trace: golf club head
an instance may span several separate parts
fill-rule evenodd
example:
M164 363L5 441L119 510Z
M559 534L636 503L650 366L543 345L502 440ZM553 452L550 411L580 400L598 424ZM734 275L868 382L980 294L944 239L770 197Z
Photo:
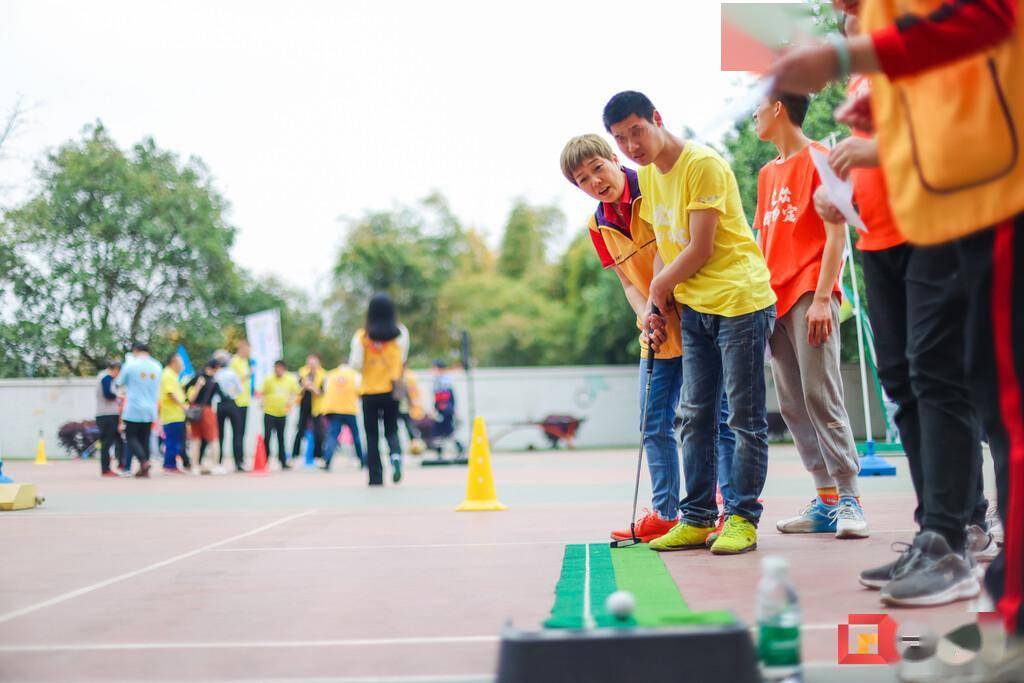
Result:
M630 547L640 544L642 542L639 538L633 537L634 538L619 540L611 541L609 546L613 549L618 549Z

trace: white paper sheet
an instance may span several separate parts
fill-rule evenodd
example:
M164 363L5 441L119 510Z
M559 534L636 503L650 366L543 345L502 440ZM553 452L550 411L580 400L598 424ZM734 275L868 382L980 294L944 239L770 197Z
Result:
M809 152L830 200L843 215L847 223L864 233L869 233L868 229L857 212L853 205L853 187L851 182L841 180L834 172L828 163L828 155L813 147Z

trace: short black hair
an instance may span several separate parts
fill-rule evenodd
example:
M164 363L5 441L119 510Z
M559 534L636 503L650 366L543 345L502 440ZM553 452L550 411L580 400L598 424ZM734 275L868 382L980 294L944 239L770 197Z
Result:
M286 367L286 365L284 361L280 359L279 359L274 362L274 366L282 366Z
M119 369L122 364L119 360L112 360L107 361L106 367L108 370Z
M169 366L173 361L175 357L180 357L180 354L176 352L171 352L166 358L164 364L165 366Z
M625 119L634 114L653 123L655 109L654 105L646 95L637 91L623 91L614 95L606 104L603 111L603 122L606 129L610 133L611 126Z
M148 345L145 342L137 341L132 343L131 350L133 352L137 351L149 353L150 350Z
M810 104L810 98L808 95L787 93L781 93L776 96L776 101L781 102L784 106L791 122L798 127L802 127Z

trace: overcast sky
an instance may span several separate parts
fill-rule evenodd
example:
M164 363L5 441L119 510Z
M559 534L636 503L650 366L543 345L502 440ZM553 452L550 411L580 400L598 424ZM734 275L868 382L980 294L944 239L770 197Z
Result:
M100 118L122 147L151 134L160 146L203 158L232 207L228 220L240 230L233 252L238 263L258 273L276 273L293 285L320 291L344 231L339 218L418 199L433 189L441 190L464 223L482 230L494 247L513 198L558 203L570 219L566 230L578 230L592 202L562 179L557 154L570 135L601 131L600 110L609 96L624 88L647 91L675 131L687 124L700 131L736 90L736 74L720 73L720 3L702 0L636 3L562 0L468 3L377 0L373 2L71 1L2 0L0 10L0 113L7 111L18 97L35 106L12 149L21 160L1 166L2 184L28 185L32 160L79 133L84 125Z

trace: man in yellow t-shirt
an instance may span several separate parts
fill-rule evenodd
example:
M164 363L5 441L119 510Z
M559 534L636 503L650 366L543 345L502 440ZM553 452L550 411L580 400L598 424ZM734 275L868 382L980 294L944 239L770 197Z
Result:
M174 352L166 361L159 387L158 411L164 434L164 473L180 474L185 472L178 468L177 459L181 455L184 468L189 469L190 465L185 446L185 392L180 382L179 377L184 365L180 356Z
M314 459L322 457L324 430L322 417L322 396L325 373L318 353L312 352L307 356L307 363L297 372L300 385L299 416L292 454L296 457L300 456L303 437L308 436L307 447L312 446L312 454Z
M283 359L274 362L274 372L265 378L260 389L264 415L264 439L268 461L270 457L272 437L276 432L278 455L282 470L290 469L285 448L285 425L287 416L296 402L300 391L299 383L295 376L288 372Z
M670 532L649 544L655 551L704 547L717 521L715 440L719 398L724 384L731 411L729 423L737 439L731 475L732 501L727 502L725 526L710 548L713 554L736 554L756 549L757 527L763 507L757 502L765 481L768 457L764 349L774 323L776 298L771 288L769 271L744 215L736 179L727 163L710 147L669 134L652 102L642 93L627 90L612 97L603 111L604 125L625 155L640 166L641 218L651 223L664 267L651 282L647 311L680 303L683 354L682 449L687 496L680 502L681 520ZM649 314L648 325L663 327L665 318Z
M235 399L235 404L239 409L242 437L243 441L247 425L247 415L253 392L252 380L252 370L250 356L250 346L247 340L243 339L238 342L236 353L231 359L229 366L238 377L242 387L242 391Z
M343 427L349 427L355 451L361 467L365 467L365 457L363 452L357 417L361 379L358 372L343 362L336 368L328 372L323 382L323 396L321 402L321 409L327 420L327 431L324 452L323 470L330 470L333 455Z

